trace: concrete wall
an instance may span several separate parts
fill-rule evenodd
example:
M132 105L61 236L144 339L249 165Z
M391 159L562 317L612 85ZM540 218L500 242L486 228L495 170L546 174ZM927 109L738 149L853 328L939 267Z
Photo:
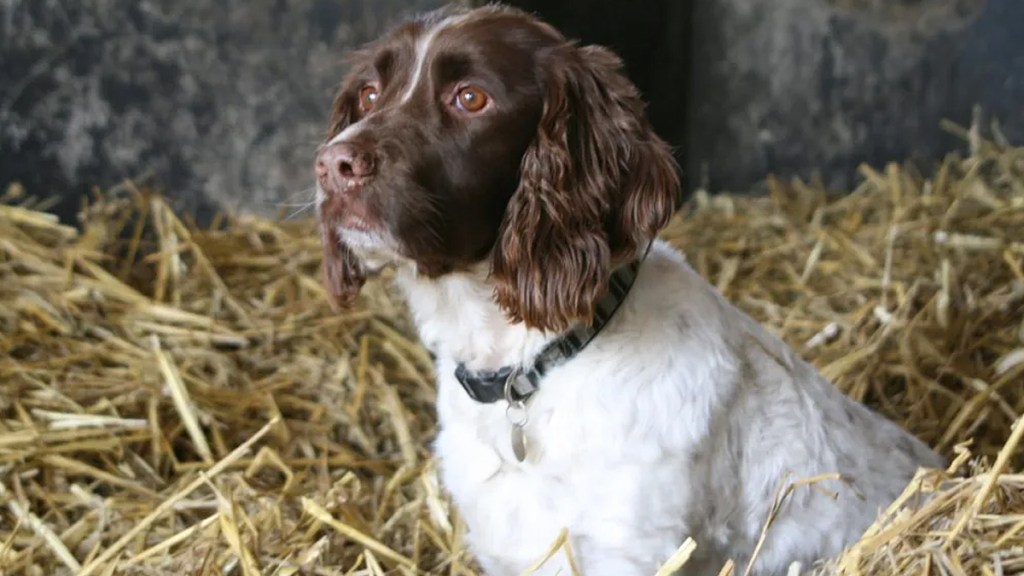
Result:
M311 156L321 134L346 50L371 38L407 13L439 7L443 0L5 0L0 3L0 188L18 179L35 195L62 194L67 217L91 186L108 187L126 178L149 177L189 211L207 213L216 206L269 213L309 198ZM688 184L735 190L755 188L767 173L808 176L816 171L834 186L849 186L859 162L881 163L910 156L927 163L961 144L938 128L943 117L967 124L974 103L999 120L1009 138L1024 143L1024 1L1018 0L559 0L509 0L548 19L572 37L611 46L625 58L629 74L648 97L650 115L658 131L676 147Z
M925 168L948 151L963 145L939 128L943 118L969 125L973 105L980 105L986 117L999 119L1008 137L1024 144L1024 1L1013 0L695 0L694 7L692 93L687 148L687 166L693 180L703 180L713 189L746 189L769 172L806 177L817 171L829 185L850 187L859 162L877 164L911 157Z
M109 187L124 179L147 175L179 200L182 210L205 211L215 204L264 211L308 198L313 150L322 135L336 84L344 71L344 51L375 36L397 18L410 11L438 7L440 0L7 0L0 3L0 189L12 180L21 180L33 195L62 194L69 200L61 207L65 213L77 207L77 197L94 186Z

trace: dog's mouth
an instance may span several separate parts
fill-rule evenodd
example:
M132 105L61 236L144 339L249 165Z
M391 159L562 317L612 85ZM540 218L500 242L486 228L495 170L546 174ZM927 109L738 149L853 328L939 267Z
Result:
M322 200L319 205L319 214L321 226L338 229L340 231L350 231L366 233L383 231L384 226L382 220L373 214L372 209L362 197L362 186L351 186L343 193L320 193Z
M337 258L339 253L339 244L343 243L348 250L361 261L367 272L374 272L400 259L400 251L397 244L383 218L377 216L372 206L359 197L358 191L351 195L324 195L319 210L320 225L324 242L333 245L325 246L327 258Z
M348 231L366 233L376 232L381 230L380 220L371 216L365 204L359 201L350 202L347 208L335 221L336 226L343 231Z

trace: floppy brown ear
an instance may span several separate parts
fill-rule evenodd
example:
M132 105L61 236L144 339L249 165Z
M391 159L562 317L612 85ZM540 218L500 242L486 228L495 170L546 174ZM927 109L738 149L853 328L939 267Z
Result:
M668 147L652 130L645 116L644 104L635 86L621 73L621 60L606 48L565 46L551 56L545 81L549 87L536 137L523 159L519 187L510 200L493 255L492 272L496 282L495 299L512 319L543 330L561 331L576 321L591 322L596 302L603 294L613 267L620 259L633 257L667 224L678 205L680 187L677 165Z
M354 302L367 278L362 262L341 239L335 230L328 227L334 225L321 219L321 237L323 253L323 263L322 278L332 306L336 308L349 306ZM325 144L355 121L356 105L355 97L356 90L350 79L346 79L335 98L331 117L325 140Z

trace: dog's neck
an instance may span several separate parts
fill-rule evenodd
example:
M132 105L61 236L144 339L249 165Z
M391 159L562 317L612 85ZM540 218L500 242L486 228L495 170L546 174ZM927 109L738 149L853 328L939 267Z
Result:
M445 356L474 370L488 370L510 365L523 365L528 363L552 340L558 336L531 329L520 322L512 322L493 299L494 283L489 279L487 264L480 264L472 270L447 274L435 280L417 275L411 268L403 267L396 272L396 284L403 291L421 340L425 346L438 356Z

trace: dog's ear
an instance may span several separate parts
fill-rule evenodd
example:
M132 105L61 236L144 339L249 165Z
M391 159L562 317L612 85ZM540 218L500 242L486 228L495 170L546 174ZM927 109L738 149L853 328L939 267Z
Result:
M596 301L603 295L613 267L621 258L634 258L670 219L678 206L680 185L677 165L669 148L650 128L638 89L622 74L620 58L604 48L567 45L557 48L546 63L545 81L548 88L536 137L523 158L519 186L510 200L498 237L492 263L496 300L512 319L542 330L562 331L576 321L591 322Z
M343 241L334 230L325 228L326 223L321 220L321 235L323 254L323 262L322 277L331 305L336 308L349 306L354 302L366 280L366 275L362 262ZM358 87L355 83L353 76L349 76L343 82L335 98L327 133L324 142L328 142L356 120Z

